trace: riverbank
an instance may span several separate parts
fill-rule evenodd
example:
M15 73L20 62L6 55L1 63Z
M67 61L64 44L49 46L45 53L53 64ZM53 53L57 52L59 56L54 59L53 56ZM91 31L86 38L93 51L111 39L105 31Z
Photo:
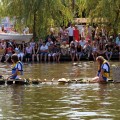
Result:
M69 55L61 55L60 57L60 61L63 62L68 62L72 61L71 58L71 56ZM84 56L82 56L80 60L81 61L94 61L93 57L91 54L89 58L88 59L87 55ZM115 61L119 61L119 54L117 54L115 53L114 55L114 52L111 58L112 61L117 60ZM26 62L25 59L26 61L26 57L24 55L23 60L23 62ZM36 63L37 61L37 59L35 55L34 60ZM0 61L2 62L6 61L5 60L3 56L3 59ZM8 62L11 62L11 58L10 59L9 57ZM107 59L105 55L102 55L103 57ZM30 58L30 62L32 62L32 58ZM52 60L53 62L52 57L50 61L52 62ZM77 61L76 57L75 60L76 61ZM47 60L48 60L48 59L47 58ZM44 60L43 59L43 61L44 61Z

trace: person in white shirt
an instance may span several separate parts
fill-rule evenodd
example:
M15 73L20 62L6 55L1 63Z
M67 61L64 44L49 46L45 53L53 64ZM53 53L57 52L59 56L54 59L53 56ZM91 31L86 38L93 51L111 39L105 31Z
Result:
M70 45L71 41L73 41L73 34L74 28L72 24L71 23L70 27L67 28L69 39L69 43Z
M16 45L15 52L17 55L19 59L19 60L23 61L24 53L20 50L20 46L17 47Z
M48 38L48 42L45 44L49 47L52 43L53 45L53 42L49 36Z
M3 40L1 40L1 42L0 46L4 49L6 48L6 42Z
M30 62L30 60L32 57L32 46L31 48L29 43L25 49L25 52L26 62Z
M40 48L40 61L42 61L42 57L44 56L44 61L45 63L47 58L48 52L48 47L45 43L44 41L42 45Z
M70 47L74 42L75 48L76 48L78 44L78 41L74 40L72 42L71 40Z
M23 34L29 34L29 27L26 26L23 31Z
M84 38L85 37L81 37L81 41L80 39L79 44L82 48L83 50L84 45L85 47L86 42Z
M83 26L81 30L81 37L84 37L85 39L85 26Z

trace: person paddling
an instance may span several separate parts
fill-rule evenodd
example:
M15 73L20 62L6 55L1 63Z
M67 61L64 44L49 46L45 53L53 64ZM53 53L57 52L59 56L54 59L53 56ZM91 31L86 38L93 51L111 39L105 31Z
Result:
M11 56L11 60L13 63L12 70L12 74L6 79L19 79L20 78L19 75L23 75L23 65L21 61L19 61L19 59L17 55L18 54L14 54Z
M97 75L94 79L93 77L93 81L100 82L107 82L107 81L110 76L110 65L108 61L103 58L105 57L99 56L96 58L96 60L98 63L98 70Z

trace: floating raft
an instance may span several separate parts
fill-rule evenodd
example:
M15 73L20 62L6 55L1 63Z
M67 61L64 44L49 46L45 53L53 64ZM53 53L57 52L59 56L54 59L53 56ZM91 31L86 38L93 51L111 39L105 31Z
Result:
M69 79L62 78L57 81L61 84L72 83L98 83L96 82L91 80L91 78L83 79L84 78L71 80ZM114 83L114 81L110 79L106 82L99 82L102 83Z
M28 85L30 83L24 80L6 80L2 79L4 80L0 80L0 85L6 85L4 84L10 85L14 84L25 85L25 84Z
M54 80L50 81L46 81L46 79L42 81L39 79L32 79L34 80L27 78L29 79L20 79L16 80L12 79L8 80L1 78L0 81L0 85L6 85L4 84L9 85L15 84L18 85L28 85L32 84L36 85L44 83L53 83L54 82L60 84L70 84L70 83L74 84L79 83L77 84L88 83L94 83L96 82L92 82L88 79L84 79L80 78L82 79L73 80L62 78L57 81L52 81ZM112 80L107 80L109 81L104 83L116 83Z

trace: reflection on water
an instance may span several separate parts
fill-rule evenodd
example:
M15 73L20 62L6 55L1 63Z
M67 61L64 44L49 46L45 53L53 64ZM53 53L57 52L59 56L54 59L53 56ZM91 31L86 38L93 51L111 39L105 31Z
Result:
M80 62L79 64L65 63L56 64L56 63L40 64L34 64L34 65L32 64L24 65L25 69L24 77L26 78L30 78L37 79L37 78L50 80L52 80L54 77L56 81L57 80L61 78L67 78L71 79L80 78L91 78L95 76L97 72L96 72L98 68L97 64L93 62ZM120 66L120 63L118 62L112 62L109 64L113 65Z
M110 120L119 119L120 117L119 113L120 109L119 102L120 102L120 98L119 94L120 92L119 87L120 89L120 84L96 84L98 83L92 84L70 84L60 85L55 82L52 83L48 83L50 84L45 83L38 85L19 86L15 85L9 86L10 85L6 86L1 85L0 88L0 119L11 120L67 120ZM69 78L89 77L93 77L96 73L96 69L97 69L96 63L91 63L83 62L78 66L74 66L70 63L50 64L35 64L25 65L25 77L38 78L50 80L54 77L56 80L62 77ZM116 63L114 64L118 64L120 63Z
M18 119L25 120L29 119L33 120L33 119L37 120L41 119L54 120L52 119L61 120L67 120L92 119L90 120L99 119L114 119L118 117L119 118L120 117L119 112L120 108L118 104L120 100L119 93L120 92L118 88L120 85L110 84L105 84L101 85L97 84L79 84L61 85L51 84L53 85L44 84L46 85L32 86L34 85L28 86L8 86L1 87L0 94L0 119Z

